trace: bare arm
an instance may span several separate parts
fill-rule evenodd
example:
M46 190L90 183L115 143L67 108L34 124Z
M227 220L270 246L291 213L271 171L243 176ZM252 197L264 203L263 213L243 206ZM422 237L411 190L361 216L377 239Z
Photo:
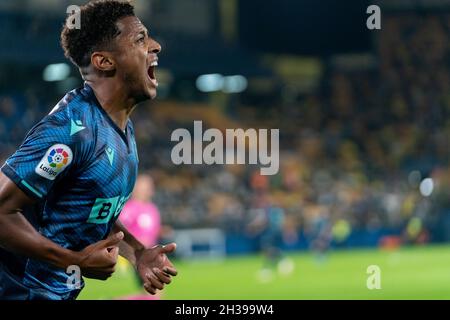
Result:
M80 265L80 260L76 252L64 248L51 241L43 236L38 232L34 228L23 215L23 208L27 205L33 204L34 200L29 197L21 190L10 179L0 172L0 246L9 251L46 262L61 268L66 268L70 265Z
M120 231L124 233L124 238L119 244L119 254L126 259L136 268L136 263L140 254L146 249L145 246L132 235L118 219L113 228L114 233L120 232Z
M61 268L65 269L70 265L76 265L80 267L83 275L92 278L100 279L104 280L111 276L114 271L118 253L117 245L122 239L124 235L120 232L112 235L106 239L93 244L78 252L66 249L58 245L40 234L28 221L23 214L23 208L28 205L32 204L34 200L29 197L24 193L6 176L0 170L0 246L9 251L20 254L27 257L43 261Z

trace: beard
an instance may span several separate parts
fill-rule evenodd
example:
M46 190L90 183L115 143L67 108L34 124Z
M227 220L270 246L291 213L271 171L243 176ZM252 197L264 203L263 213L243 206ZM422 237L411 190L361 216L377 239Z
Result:
M154 96L151 95L152 88L149 87L148 81L145 77L141 77L136 73L126 73L123 78L124 78L124 84L127 88L130 98L134 99L138 103L148 100L153 99L156 95L156 91ZM156 88L153 90L157 91L156 90Z

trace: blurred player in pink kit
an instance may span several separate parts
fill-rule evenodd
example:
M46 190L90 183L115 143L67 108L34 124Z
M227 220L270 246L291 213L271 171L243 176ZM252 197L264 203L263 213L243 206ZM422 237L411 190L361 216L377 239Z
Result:
M154 194L154 186L153 179L147 174L142 174L138 176L132 197L126 204L119 218L123 225L140 241L147 247L150 247L156 245L161 229L161 222L159 210L152 202L152 198Z
M133 192L132 197L125 205L119 218L121 223L143 244L148 248L157 244L161 229L161 220L159 211L156 205L152 203L152 198L154 194L154 185L153 180L149 174L142 174L138 176ZM158 299L158 295L152 296L146 294L144 295L133 296L126 298L134 300L151 299L151 300Z

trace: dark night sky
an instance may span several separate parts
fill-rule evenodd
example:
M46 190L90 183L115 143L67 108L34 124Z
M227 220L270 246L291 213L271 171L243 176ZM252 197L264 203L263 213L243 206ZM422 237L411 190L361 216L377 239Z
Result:
M256 7L254 1L241 0L239 6L239 26L241 44L246 47L268 52L316 55L325 55L334 53L367 51L370 47L370 32L366 27L366 20L369 15L365 13L369 3L365 0L272 0L258 1Z

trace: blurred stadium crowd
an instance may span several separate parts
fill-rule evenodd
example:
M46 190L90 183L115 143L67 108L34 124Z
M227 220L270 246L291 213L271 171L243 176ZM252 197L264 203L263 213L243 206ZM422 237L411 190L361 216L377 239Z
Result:
M140 170L151 172L156 184L155 202L159 207L164 223L176 228L197 227L220 227L229 233L254 236L249 225L257 211L271 205L283 208L285 213L283 232L285 246L299 247L303 239L323 231L328 232L336 244L377 244L383 236L395 235L407 242L450 241L450 47L450 14L421 14L409 13L383 17L383 31L375 37L374 64L369 67L346 67L326 61L318 89L310 93L302 93L287 101L275 101L262 105L250 105L238 99L232 101L232 111L198 103L189 105L183 101L169 99L138 107L133 117L140 156ZM280 172L274 176L259 176L259 168L240 165L189 165L175 166L170 159L171 148L170 135L175 128L193 128L193 120L203 120L204 126L219 128L280 128ZM0 99L0 159L4 159L16 149L29 129L52 108L33 95L25 93L20 95L3 95Z

